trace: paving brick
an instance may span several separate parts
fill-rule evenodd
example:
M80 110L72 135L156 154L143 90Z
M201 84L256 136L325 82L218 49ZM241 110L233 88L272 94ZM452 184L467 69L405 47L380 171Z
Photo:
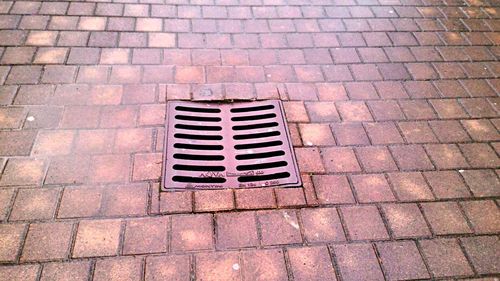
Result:
M275 211L261 211L257 213L258 224L260 224L262 239L261 241L262 245L277 245L298 243L302 242L297 216L294 210L277 210Z
M495 236L484 236L482 237L476 237L462 238L461 240L464 247L465 251L470 258L472 264L476 270L479 274L483 274L496 273L500 265L499 262L499 251L500 253L499 244L499 238Z
M444 198L458 198L469 197L470 193L464 183L460 176L457 172L453 171L437 171L433 172L425 172L424 175L432 189L437 198L443 199Z
M367 107L364 102L356 101L350 101L346 102L337 102L337 109L343 121L355 122L368 121L373 121L372 117Z
M433 130L439 141L443 143L462 142L470 141L470 138L459 122L454 120L450 120L448 121L430 121L429 124Z
M183 191L181 192L164 192L160 193L160 213L181 213L185 212L186 213L191 212L193 208L192 201L192 192Z
M43 179L44 175L45 165L45 161L40 159L24 158L19 158L17 159L10 159L7 163L4 169L2 177L0 180L0 186L25 185L39 185Z
M72 253L72 257L84 257L107 256L112 256L117 255L120 239L121 226L122 222L118 220L85 220L79 222L77 234Z
M289 248L288 251L289 261L290 259L291 270L295 280L337 280L335 271L332 265L330 255L326 247L322 246L321 247L297 248Z
M32 131L2 131L0 134L0 155L7 156L25 156L29 155L32 146L35 140L36 132Z
M468 202L462 202L461 204L464 210L466 215L469 219L474 230L475 234L493 233L497 233L500 228L500 222L497 217L500 215L500 211L493 201L470 201Z
M83 183L86 181L90 164L90 157L86 156L64 156L62 157L53 158L50 164L45 181L46 184L64 184Z
M208 211L213 211L230 210L234 208L234 195L232 190L205 190L199 191L194 192L194 197L195 211L201 212Z
M63 155L68 154L71 150L72 145L74 138L75 133L73 131L59 130L54 131L42 131L39 133L32 150L32 155Z
M22 261L38 261L58 259L66 259L69 253L69 247L71 239L73 225L70 223L39 223L35 224L31 224L24 245L23 252L21 258Z
M271 249L267 250L259 250L245 251L241 252L241 260L243 264L242 273L243 280L258 280L263 278L271 280L285 280L288 278L285 263L283 251L280 249Z
M6 219L12 203L15 192L15 190L13 189L5 189L0 191L0 221ZM2 167L1 164L0 167Z
M500 182L493 172L494 171L488 170L465 170L460 172L475 197L481 197L498 196L498 189Z
M494 168L500 166L500 158L496 154L492 148L488 144L480 143L471 143L467 144L460 144L459 147L470 165L475 168Z
M334 253L339 269L342 280L384 280L383 274L378 263L378 260L374 252L373 246L369 244L344 244L342 245L337 245L333 246Z
M32 281L37 280L37 276L40 269L40 265L36 264L28 265L5 266L0 269L0 276L2 276L2 279L6 281Z
M59 189L52 188L50 189L45 189L41 190L33 189L23 189L18 192L10 217L10 220L37 220L50 219L53 217L55 210L58 196L60 191Z
M318 148L295 148L295 152L300 170L303 172L324 172L324 168L322 163Z
M431 163L422 146L418 145L406 145L402 146L394 146L390 147L393 156L401 171L402 170L430 170L434 169L433 163Z
M429 278L429 275L417 248L414 242L406 241L400 241L396 242L379 243L376 245L380 256L382 265L387 275L387 280L403 280L425 278Z
M425 145L425 148L428 154L437 168L442 169L448 169L468 167L469 166L464 158L460 152L457 146L452 144L446 145L445 144L439 145Z
M24 109L20 107L6 107L0 109L0 120L3 122L0 124L0 128L5 129L15 129L19 128L24 120L26 114Z
M462 213L457 203L453 202L434 202L430 203L422 203L422 209L434 233L438 235L457 234L466 233L470 233L472 232L467 223L465 218Z
M350 203L354 203L355 201L347 179L344 175L317 175L313 177L314 186L319 203L324 204L333 204Z
M359 165L353 150L350 148L336 148L331 147L327 148L322 148L321 153L325 167L328 172L357 172L362 170Z
M92 162L91 171L90 175L93 182L115 182L126 181L129 177L129 171L130 163L129 155L101 155L92 157Z
M369 144L369 140L363 127L361 124L353 123L338 123L336 124L332 124L332 130L336 140L340 145L365 145Z
M380 202L395 201L395 198L384 175L380 174L367 174L363 175L352 175L351 179L356 195L360 203L375 202Z
M0 261L5 262L15 262L20 251L24 237L26 229L26 225L22 224L2 224L0 227L0 241L2 242L0 245Z
M95 267L93 280L137 280L143 276L143 263L142 259L133 257L131 258L107 259L97 261Z
M104 189L101 187L87 187L76 187L66 188L63 193L57 216L59 218L89 217L98 215L100 211L103 198L104 194Z
M235 191L236 208L241 209L253 209L268 208L272 208L276 206L276 200L273 194L273 190L266 188L253 188L249 189L245 188L246 189L240 189Z
M235 248L254 247L259 245L258 241L256 220L256 216L254 212L243 212L239 213L229 213L217 214L215 218L217 225L217 236L216 238L217 248L222 249Z
M59 281L68 280L83 281L88 280L89 276L90 266L90 262L84 261L78 261L76 262L50 263L45 264L42 271L40 280L46 281L50 280Z
M466 258L463 253L460 246L455 239L439 239L434 240L429 240L419 241L422 248L423 255L426 259L429 266L430 271L434 277L466 276L473 275L473 270L469 265Z
M417 205L415 204L385 204L382 208L391 230L392 234L395 238L399 238L422 237L430 236L431 234L421 213Z
M432 200L434 197L425 180L421 173L417 172L401 172L399 173L390 173L389 178L391 182L396 195L400 200L405 201L411 201Z
M138 108L135 106L129 105L131 106L109 106L102 108L101 115L100 127L105 128L119 128L134 127L136 123L137 114Z
M404 142L398 130L394 123L390 122L380 122L376 123L365 123L365 128L370 139L373 145L386 144L391 144L402 143Z
M304 230L304 237L309 243L322 242L326 242L345 241L345 237L341 223L336 208L322 208L320 209L302 209L300 213L301 220Z
M376 172L393 171L398 170L395 163L387 148L383 147L360 147L355 149L356 152L361 164L365 171L370 172Z
M186 280L190 278L190 259L188 255L172 255L170 256L149 256L146 258L145 275L145 280Z
M126 222L125 235L123 247L123 254L137 254L167 252L167 232L169 219L166 217L155 217L157 218L135 219Z
M196 263L195 270L197 277L203 280L217 280L221 278L225 280L236 280L240 277L239 259L239 255L235 252L217 252L215 253L201 253L196 255ZM219 270L212 270L216 268Z
M174 252L180 252L196 250L205 250L212 249L214 245L213 242L213 220L211 215L207 214L203 214L201 215L195 215L173 216L171 226L171 250Z
M353 240L379 240L388 238L388 234L378 210L375 206L356 206L352 207L342 207L341 212L349 238Z
M488 120L464 120L460 121L474 141L495 141L500 139L500 135L498 132L491 124Z

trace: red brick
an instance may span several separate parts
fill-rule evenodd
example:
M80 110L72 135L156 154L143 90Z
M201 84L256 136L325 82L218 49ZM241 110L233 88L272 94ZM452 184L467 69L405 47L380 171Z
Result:
M0 227L0 261L5 262L15 262L20 251L26 230L26 225L22 224L2 224ZM6 266L2 268L7 268Z
M346 244L344 245L335 245L333 248L342 279L347 281L362 280L372 280L377 281L385 280L382 272L378 263L378 260L374 252L372 244Z
M276 198L278 207L301 206L306 204L306 198L305 200L304 190L301 188L292 189L286 188L279 188L275 189Z
M87 178L90 165L90 156L65 156L63 157L58 157L51 160L50 164L45 181L46 184L58 184L67 183L65 184L84 183Z
M287 121L290 122L309 122L309 118L303 103L301 102L285 102L284 104L284 108L286 116Z
M125 236L123 244L123 254L137 254L152 253L167 252L167 233L169 218L167 217L157 217L155 218L138 219L127 221L125 232Z
M465 128L474 141L498 141L500 138L500 134L491 124L488 120L463 120L462 123Z
M465 159L460 152L457 146L452 144L446 145L445 144L439 145L426 145L425 148L430 157L435 165L439 169L451 169L456 168L469 167Z
M295 152L299 166L301 172L324 172L324 169L318 149L319 148L295 148Z
M459 122L454 120L449 120L447 121L430 121L429 124L433 130L435 135L436 135L440 142L444 143L453 142L463 142L470 141L470 138L465 131Z
M195 211L199 212L212 211L230 210L234 208L234 195L232 190L205 190L199 191L194 192Z
M438 239L434 240L425 240L420 242L422 249L423 256L426 258L430 271L434 277L466 276L473 274L473 271L462 251L460 246L455 239Z
M399 122L398 125L407 143L432 143L438 141L433 132L427 123L428 122Z
M39 133L39 134L33 148L33 155L56 155L67 154L70 152L71 148L74 138L74 132L70 131L43 131Z
M81 262L77 261L77 262L50 263L45 264L42 271L40 280L45 281L53 280L54 281L62 281L66 280L83 281L88 280L89 276L90 266L90 262L82 261Z
M336 208L321 208L319 209L302 209L300 214L304 232L305 239L310 243L319 242L324 242L345 241L345 237L341 223Z
M475 197L481 197L498 196L499 192L500 180L496 177L494 172L490 170L465 170L460 172L465 181L471 190Z
M331 122L340 121L340 118L336 110L334 102L306 102L305 105L308 113L312 122Z
M340 145L365 145L369 144L369 140L362 125L354 123L339 123L337 124L332 124L332 130L335 137L337 141Z
M329 126L325 124L299 124L299 127L301 134L303 142L306 146L331 145L335 144L331 130Z
M143 260L140 258L130 257L132 258L124 258L112 259L98 260L96 263L94 272L93 276L93 280L135 280L140 279L143 275Z
M184 66L186 67L177 67L176 69L175 80L177 83L203 83L205 80L205 76L204 71L202 67L188 66Z
M382 208L391 230L392 235L397 239L404 238L419 237L423 237L430 236L431 234L421 213L417 205L415 204L385 204Z
M217 252L215 253L201 253L196 255L196 263L195 270L197 278L201 280L236 280L240 277L239 256L237 252Z
M147 154L134 154L134 164L133 173L132 177L134 181L149 180L157 180L161 177L162 159L162 154L158 153L151 153Z
M360 203L376 202L380 202L395 201L395 198L384 175L380 174L366 174L364 175L353 175L350 177L358 199Z
M191 212L193 208L192 201L192 192L183 191L181 192L164 192L160 193L160 213L181 213L185 212L186 213Z
M26 114L24 109L20 107L3 107L5 108L0 108L0 120L3 122L0 124L0 128L5 129L15 129L19 128L24 120Z
M11 204L15 191L14 189L3 189L5 190L0 190L0 220L4 220L7 218L8 212L10 209ZM0 163L0 168L2 168L2 166Z
M404 116L398 105L395 101L369 101L368 104L373 113L375 120L379 121L400 120L405 120Z
M469 219L472 226L476 234L495 233L499 232L500 226L500 221L497 219L500 214L500 212L498 208L493 201L471 201L467 202L463 202L461 203L466 215Z
M100 107L84 106L70 106L65 108L62 119L60 125L61 128L93 128L97 127L99 121Z
M21 259L23 261L38 261L58 259L64 259L68 256L72 233L73 225L70 223L45 223L47 224L38 223L36 224L31 224L25 242Z
M115 141L114 151L118 153L147 152L151 150L153 133L151 129L124 129L120 130L117 130L116 134Z
M376 245L380 256L381 262L389 280L425 279L430 277L417 248L414 242L408 241L380 243Z
M140 82L141 78L141 67L139 66L135 66L126 65L122 66L113 66L112 68L111 75L109 81L112 83L119 83L124 84L126 83L131 84L135 84ZM128 54L123 54L125 55L127 59L128 58ZM125 61L121 63L127 63L127 61ZM115 62L110 62L113 63Z
M378 209L374 206L357 206L353 207L345 207L341 208L341 213L345 223L348 236L353 240L372 240L387 239L388 235Z
M430 170L434 169L434 167L427 156L422 146L416 145L407 145L403 146L394 146L390 147L393 156L401 171L402 170Z
M75 145L75 150L80 153L87 153L91 154L98 153L107 153L111 152L114 136L114 132L109 130L83 130L78 132L78 136Z
M477 168L494 168L500 166L500 160L494 151L489 145L482 143L472 143L468 144L460 144L459 146L462 152L472 167Z
M0 269L0 274L3 280L16 281L33 281L37 280L38 273L40 270L40 265L36 264L28 265L5 266Z
M51 96L50 103L54 105L62 105L66 106L71 105L82 105L86 104L89 96L89 87L86 85L68 84L70 85L57 85L54 95Z
M366 172L376 172L393 171L397 170L396 165L389 152L386 147L360 147L355 149L361 164Z
M355 122L362 121L371 121L373 120L369 111L364 102L354 101L349 101L347 102L341 102L337 103L337 108L343 121L351 121Z
M77 68L74 66L50 65L44 66L43 76L41 80L42 83L71 83L75 80Z
M437 198L441 199L452 198L457 198L470 197L470 193L464 183L460 176L457 172L453 171L436 171L434 172L425 172L424 175L432 188L433 191Z
M335 271L332 264L330 254L326 247L322 246L314 247L289 248L288 251L289 261L290 259L291 270L295 280L299 281L312 280L317 280L332 281L337 280Z
M25 185L40 185L44 177L45 165L45 161L40 159L24 158L20 158L18 159L10 159L7 163L0 181L0 186Z
M23 189L18 192L10 216L10 220L37 220L50 219L54 216L55 208L56 210L57 199L59 196L60 190L55 188L40 189L42 190L34 189Z
M121 225L121 221L117 220L87 220L79 222L78 230L72 254L73 258L82 257L107 256L115 256L118 252L120 239Z
M242 273L243 280L258 280L262 279L275 280L285 280L288 278L283 251L280 249L270 249L268 250L259 250L245 251L241 252L241 260L243 264Z
M182 252L196 250L208 250L213 248L213 222L212 215L206 214L202 214L196 215L173 216L172 219L171 232L172 230L171 239L171 250L174 252Z
M433 195L421 173L417 172L402 172L400 173L390 173L389 178L392 183L395 193L398 198L403 201L427 200L431 200L434 198Z
M128 180L129 176L130 159L129 155L101 155L99 156L94 156L92 159L91 174L91 180L94 182L122 182Z
M420 100L405 100L399 102L402 109L408 120L416 120L433 119L437 118L433 110L426 101Z
M0 134L0 155L7 156L26 156L30 154L31 148L35 140L36 132L28 131L2 131Z
M104 196L102 202L101 213L105 216L118 216L145 215L146 213L148 201L148 185L144 184L138 184L134 185L131 185L108 187L104 190Z
M154 280L188 280L190 277L190 259L188 255L172 255L170 256L148 256L146 259L145 272L145 280L149 281Z
M388 144L403 143L403 140L401 136L394 123L390 122L385 122L383 123L380 122L376 123L365 123L365 128L369 137L371 140L372 144L376 145L381 144Z
M476 237L462 238L461 240L466 252L472 263L474 267L479 274L487 274L492 273L496 275L497 269L500 265L498 258L499 246L499 241L498 237L492 236L486 236L482 237Z
M251 209L274 208L276 205L276 200L273 193L273 190L268 188L254 188L248 189L240 189L235 191L236 203L236 207L239 209Z
M277 245L297 243L301 243L302 239L299 228L298 220L295 211L291 210L278 210L274 211L261 211L257 213L257 216L261 229L262 240L261 241L262 245Z
M321 152L326 170L329 172L357 172L361 171L361 169L352 148L342 148L331 147L327 148L322 148Z
M316 84L319 99L323 101L348 100L346 99L348 99L346 91L342 84L338 83L322 83L320 84Z
M60 205L57 216L59 218L89 217L98 215L100 211L105 189L102 187L71 187L65 189L62 196Z
M136 123L137 113L137 106L107 106L102 109L100 127L111 128L134 127Z
M319 203L324 204L332 204L351 203L355 202L353 195L346 177L342 175L317 175L313 177L314 187L316 192Z
M421 205L424 213L431 227L433 232L437 235L457 234L468 233L472 232L468 225L466 220L459 207L457 203L453 202L433 202L431 203L424 203Z
M152 105L144 105L140 107L139 118L138 123L139 121L139 125L159 125L165 122L166 109L165 106L160 104L154 104Z
M239 213L229 213L217 214L215 218L217 226L217 235L216 239L217 243L217 248L222 249L234 248L253 247L258 246L257 228L256 221L256 216L254 212L241 212Z

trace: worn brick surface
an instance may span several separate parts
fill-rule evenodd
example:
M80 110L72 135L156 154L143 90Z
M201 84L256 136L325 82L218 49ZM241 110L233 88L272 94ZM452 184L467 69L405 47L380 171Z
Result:
M493 0L435 1L428 0L262 1L68 1L10 1L0 1L0 241L0 280L151 280L166 279L319 280L492 279L499 274L498 258L500 176L500 140L498 4ZM166 100L223 100L282 99L303 184L302 188L265 188L226 190L160 192L165 130Z

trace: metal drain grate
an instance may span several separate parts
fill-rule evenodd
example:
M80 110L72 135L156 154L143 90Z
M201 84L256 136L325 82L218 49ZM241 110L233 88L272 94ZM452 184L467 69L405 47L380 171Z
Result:
M275 186L287 187L300 186L301 181L287 128L281 101L244 102L227 104L218 104L191 102L182 102L172 101L167 104L167 118L165 140L165 150L163 182L163 190L178 189L208 189L270 187Z

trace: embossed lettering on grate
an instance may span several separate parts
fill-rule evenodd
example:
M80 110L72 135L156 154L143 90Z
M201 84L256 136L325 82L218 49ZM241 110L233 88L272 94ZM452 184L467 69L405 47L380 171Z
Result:
M263 101L230 103L224 104L172 101L167 104L167 116L165 140L165 150L163 177L163 190L182 189L212 189L235 188L271 187L297 187L302 185L292 147L281 101Z

